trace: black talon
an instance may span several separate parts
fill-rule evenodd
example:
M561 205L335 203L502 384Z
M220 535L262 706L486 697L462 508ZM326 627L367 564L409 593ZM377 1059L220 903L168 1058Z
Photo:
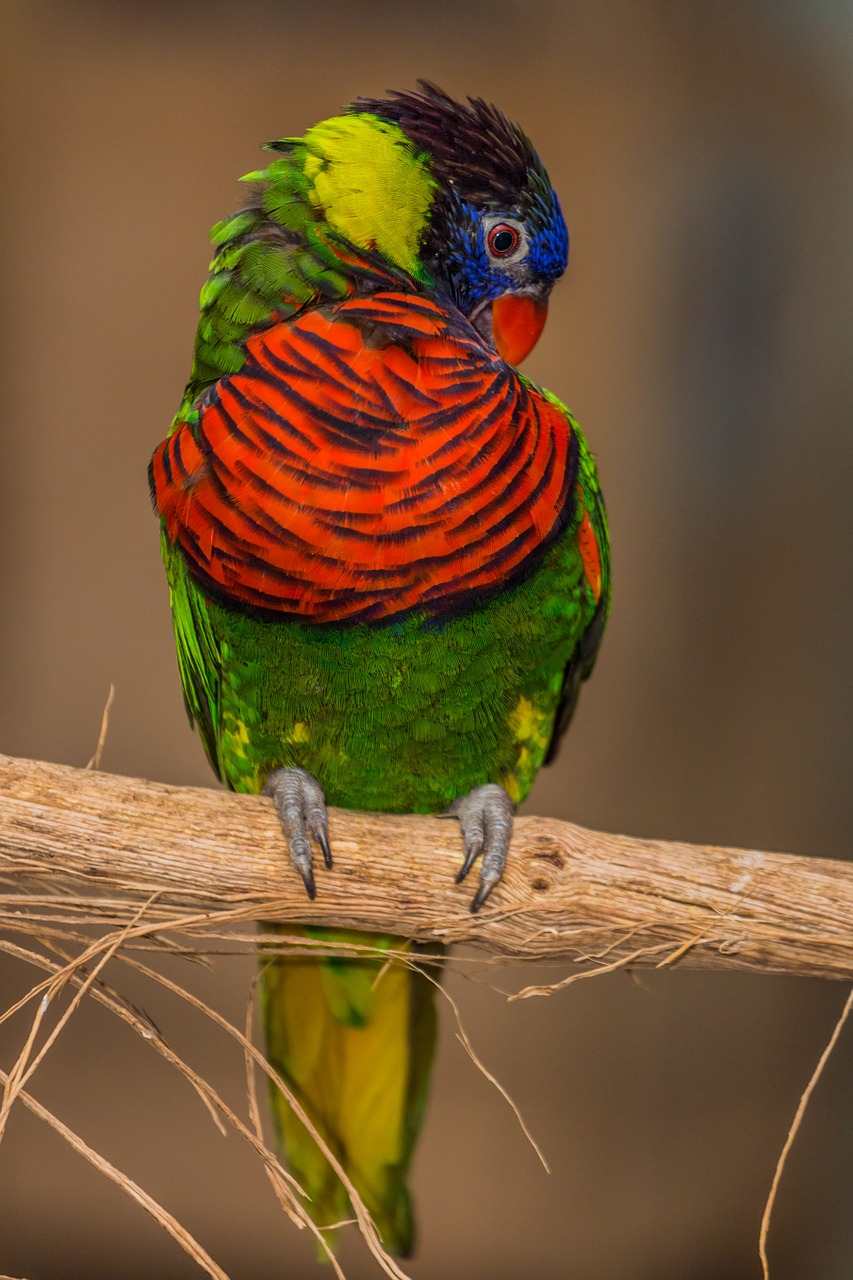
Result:
M309 900L313 901L316 896L316 887L312 870L310 866L307 867L300 865L298 869L301 875Z
M455 878L455 884L461 884L467 876L477 856L482 850L482 838L477 843L473 840L467 841L465 845L465 855L463 863Z
M477 913L488 897L494 887L495 882L485 884L481 882L470 905L469 909L472 914Z
M333 865L333 861L328 836L324 830L320 829L315 833L323 855L325 865L327 869L331 869Z

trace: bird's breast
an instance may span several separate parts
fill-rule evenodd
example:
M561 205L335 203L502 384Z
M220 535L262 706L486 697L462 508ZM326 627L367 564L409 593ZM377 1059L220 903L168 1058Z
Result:
M242 371L221 379L193 424L184 423L158 448L153 460L154 493L170 539L179 545L193 574L210 592L238 606L287 619L336 624L398 619L417 610L433 617L461 611L524 576L565 528L571 516L578 464L577 440L567 416L480 345L473 331L425 297L385 293L305 314L249 339Z

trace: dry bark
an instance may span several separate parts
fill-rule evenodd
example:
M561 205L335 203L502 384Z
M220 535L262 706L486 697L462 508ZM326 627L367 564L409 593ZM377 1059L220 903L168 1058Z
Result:
M453 884L461 853L457 823L433 817L374 815L331 809L330 825L335 863L333 871L317 870L318 896L312 904L287 859L278 822L269 799L174 786L0 756L0 928L42 930L53 919L128 925L146 901L146 933L155 925L203 938L241 921L278 920L390 932L424 941L467 942L516 959L654 965L672 964L853 979L853 865L828 859L646 840L591 831L567 822L534 817L517 818L506 876L478 916L469 914L472 886Z

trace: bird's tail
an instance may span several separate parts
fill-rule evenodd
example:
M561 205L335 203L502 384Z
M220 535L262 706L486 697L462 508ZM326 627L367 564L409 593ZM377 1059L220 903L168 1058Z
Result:
M374 1220L386 1249L404 1257L411 1252L415 1227L406 1180L425 1105L436 1037L435 986L427 976L397 959L284 956L262 960L261 987L267 1051L272 1066L289 1087L343 1167ZM270 1095L276 1130L292 1174L310 1198L308 1210L322 1228L352 1217L349 1199L339 1178L275 1085ZM280 928L289 937L304 934L331 944L356 943L386 950L414 953L411 942L390 936L287 926Z

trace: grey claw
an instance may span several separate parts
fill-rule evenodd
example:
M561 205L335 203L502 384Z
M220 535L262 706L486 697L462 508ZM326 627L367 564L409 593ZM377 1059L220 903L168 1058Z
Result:
M322 851L325 865L331 867L332 859L328 836L328 827L325 798L317 781L304 769L297 767L276 769L268 776L262 792L272 798L286 839L291 860L301 876L309 898L313 900L316 895L310 837L316 839Z
M481 879L480 883L468 910L472 913L477 913L488 897L498 880L486 883Z
M327 869L331 869L333 865L333 861L327 833L324 829L319 829L314 832L322 851L325 865Z
M466 833L463 828L464 850L464 861L455 878L455 883L459 884L464 881L477 857L483 849L484 834L481 826L478 830L470 831Z
M306 865L298 864L298 869L302 877L309 900L313 901L316 896L316 887L311 865Z
M324 863L327 869L331 868L333 863L328 834L328 822L324 797L320 791L320 803L314 802L308 810L306 816L308 828L310 833L319 845L323 855Z
M466 877L478 855L482 852L483 858L478 887L470 906L471 913L478 911L502 876L512 831L513 807L507 791L494 783L475 788L467 796L455 800L448 813L459 819L464 844L464 860L455 882L460 883Z

